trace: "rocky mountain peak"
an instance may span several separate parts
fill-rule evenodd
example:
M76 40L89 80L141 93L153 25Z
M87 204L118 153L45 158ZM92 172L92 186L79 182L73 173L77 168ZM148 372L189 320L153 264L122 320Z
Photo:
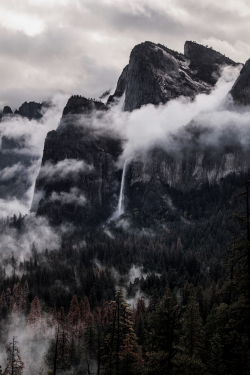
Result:
M14 114L12 110L9 106L4 106L2 113L2 117L6 116L7 115L18 115L26 118L30 120L39 120L42 118L43 114L43 110L49 107L51 103L44 102L40 103L34 102L35 101L29 102L25 101L19 108L19 109L14 111Z
M4 106L3 110L0 116L0 119L4 118L6 116L13 115L13 113L12 109L8 106Z
M130 111L139 108L143 105L150 104L157 105L161 103L165 103L172 99L182 96L193 98L200 93L208 93L212 90L220 75L221 66L231 65L233 66L237 65L234 61L211 49L190 41L186 42L184 48L185 52L184 55L176 51L170 49L161 44L157 44L147 41L146 42L136 45L131 52L129 63L124 69L118 81L115 93L109 97L107 104L112 104L125 93L124 111Z
M38 103L33 101L31 102L27 102L25 101L19 108L19 110L15 112L17 114L23 117L25 117L29 119L30 120L34 119L39 120L41 117L42 119L42 112L41 114L42 109L45 105L45 103Z
M69 99L63 111L63 117L64 117L70 114L90 114L93 110L104 111L108 110L108 108L103 102L94 100L95 99L88 99L79 95L74 95L69 98Z

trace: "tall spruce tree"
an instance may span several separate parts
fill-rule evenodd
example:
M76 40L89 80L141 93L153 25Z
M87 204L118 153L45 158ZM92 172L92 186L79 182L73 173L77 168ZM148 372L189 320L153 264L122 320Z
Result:
M133 327L133 321L132 312L129 308L123 296L122 290L118 290L116 293L115 300L111 302L112 310L113 311L105 339L105 355L103 356L104 366L104 373L108 375L136 374L140 374L141 358L140 348L137 343L137 339Z
M200 375L206 373L206 368L204 362L205 355L204 350L204 336L203 325L199 310L199 305L194 296L191 296L188 302L187 309L183 315L182 324L182 334L180 340L180 344L176 355L173 361L174 363L174 373L180 375L184 374L187 375Z
M169 287L167 287L166 291L161 303L157 305L149 317L148 326L146 360L144 366L145 374L151 375L155 374L170 373L172 369L172 361L176 351L175 347L178 341L178 335L177 331L180 324L180 311L175 294L170 291Z

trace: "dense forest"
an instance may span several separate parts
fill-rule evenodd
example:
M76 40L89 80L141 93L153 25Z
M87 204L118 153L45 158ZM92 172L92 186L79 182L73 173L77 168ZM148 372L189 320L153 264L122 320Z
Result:
M250 173L230 174L217 185L204 184L199 189L183 192L169 188L173 206L166 212L154 212L153 216L143 217L138 209L124 213L121 226L114 221L96 229L77 226L73 231L62 233L62 243L59 249L38 251L35 241L31 246L29 256L22 259L15 253L2 258L0 273L0 360L3 374L98 374L118 375L193 374L226 375L250 374L250 239L248 191ZM21 236L25 233L25 217L15 216L1 221L0 229L1 235L13 229Z

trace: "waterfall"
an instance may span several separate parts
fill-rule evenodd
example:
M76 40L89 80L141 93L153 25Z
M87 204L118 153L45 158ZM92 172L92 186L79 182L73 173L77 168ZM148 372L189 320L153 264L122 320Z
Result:
M126 170L128 162L131 158L127 159L126 158L123 169L121 185L119 198L118 207L118 214L121 215L124 213L124 196L125 184L125 180Z

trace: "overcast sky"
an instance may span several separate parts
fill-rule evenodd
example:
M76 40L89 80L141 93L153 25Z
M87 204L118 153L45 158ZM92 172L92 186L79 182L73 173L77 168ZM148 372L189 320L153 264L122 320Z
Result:
M0 108L7 104L14 109L26 101L41 101L47 99L56 92L61 91L71 94L79 94L89 97L99 97L103 91L114 87L123 68L128 63L131 49L137 44L147 40L163 44L182 53L185 40L195 40L199 43L211 46L236 61L244 63L250 56L249 34L250 30L250 0L229 0L225 1L213 0L50 0L0 0Z

